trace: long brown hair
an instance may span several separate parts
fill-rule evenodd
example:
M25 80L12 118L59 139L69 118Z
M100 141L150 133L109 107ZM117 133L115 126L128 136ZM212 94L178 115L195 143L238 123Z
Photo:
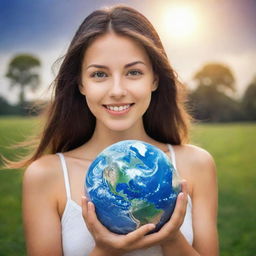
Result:
M65 55L54 83L54 93L53 98L46 111L46 122L38 143L34 151L28 158L11 166L19 167L26 166L46 153L53 153L71 150L87 142L91 137L94 131L96 122L95 118L89 109L85 101L85 97L80 93L79 88L81 73L81 67L84 54L88 46L99 36L107 33L111 31L121 35L127 36L139 42L145 49L151 61L154 71L159 77L158 89L152 93L152 97L150 105L143 117L143 121L146 132L149 136L158 141L176 145L188 142L188 126L190 121L190 117L185 110L183 92L185 87L178 80L173 70L170 65L165 51L158 35L155 29L145 16L133 8L123 5L118 5L113 7L94 11L88 16L84 20L75 34Z

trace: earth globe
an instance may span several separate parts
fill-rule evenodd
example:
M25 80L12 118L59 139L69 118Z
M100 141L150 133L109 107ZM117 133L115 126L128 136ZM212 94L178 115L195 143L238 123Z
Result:
M94 203L97 217L101 223L111 231L118 234L126 234L134 230L147 223L153 223L157 226L152 232L158 231L170 218L174 210L178 193L181 191L180 180L176 172L167 155L160 149L150 144L136 140L124 140L109 146L100 153L90 165L85 178L85 193L89 200Z

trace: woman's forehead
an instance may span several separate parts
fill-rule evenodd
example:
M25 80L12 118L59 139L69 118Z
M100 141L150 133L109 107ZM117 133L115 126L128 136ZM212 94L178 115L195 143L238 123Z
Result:
M150 64L150 60L148 55L146 51L142 45L131 38L127 36L121 36L114 33L109 33L104 35L103 35L94 40L86 50L84 56L84 61L83 59L85 65L89 65L93 62L103 62L105 63L118 62L127 64L136 61L143 61L146 65Z

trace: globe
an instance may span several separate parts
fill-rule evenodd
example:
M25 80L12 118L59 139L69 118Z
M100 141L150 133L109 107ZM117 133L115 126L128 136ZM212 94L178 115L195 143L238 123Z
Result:
M181 191L180 180L176 172L167 155L157 147L142 141L134 140L125 140L111 145L102 151L90 165L87 172L85 182L85 194L95 205L96 214L100 222L111 231L118 234L126 234L134 230L147 223L153 223L157 226L153 232L158 231L170 218L174 210L178 193Z

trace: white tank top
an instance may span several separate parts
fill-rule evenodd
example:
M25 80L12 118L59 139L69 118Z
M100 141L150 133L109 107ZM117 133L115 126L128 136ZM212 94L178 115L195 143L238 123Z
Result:
M67 167L64 156L61 152L56 154L59 155L63 172L66 191L67 196L67 200L65 208L61 220L62 240L63 256L84 256L89 255L93 248L95 244L94 240L92 236L87 228L82 216L82 211L81 206L76 203L71 197L71 192L70 188L69 177ZM188 200L187 209L184 221L180 229L182 233L191 246L193 241L192 216L192 202L190 196L188 196ZM163 255L160 246L154 246L146 249L142 249L130 252L125 254L125 256L150 256ZM176 166L175 153L172 146L168 145L171 157L172 163L176 170L177 170Z

